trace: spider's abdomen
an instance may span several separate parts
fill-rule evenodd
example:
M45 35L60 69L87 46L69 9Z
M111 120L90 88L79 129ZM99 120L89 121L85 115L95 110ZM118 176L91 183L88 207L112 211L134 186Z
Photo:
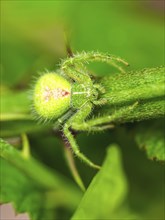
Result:
M33 105L36 112L38 116L44 119L48 119L57 118L64 114L69 108L70 107L71 91L71 86L69 82L66 79L59 75L55 73L47 73L43 75L37 80L37 81L34 88L33 99Z

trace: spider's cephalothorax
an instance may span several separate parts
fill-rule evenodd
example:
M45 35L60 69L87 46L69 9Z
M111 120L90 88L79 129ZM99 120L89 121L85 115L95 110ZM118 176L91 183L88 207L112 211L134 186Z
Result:
M78 83L74 83L73 85L72 83L71 102L71 107L75 109L79 109L88 102L94 103L92 102L96 100L97 100L98 96L98 92L95 87L94 87L92 83L84 83L82 84Z
M96 120L95 122L87 123L86 119L92 111L94 105L101 105L106 103L106 99L99 98L99 94L104 93L104 88L100 85L93 82L90 75L84 66L84 64L93 61L99 61L104 62L110 64L116 68L121 72L125 72L124 71L120 64L128 65L127 63L118 57L110 55L98 53L90 52L92 53L84 53L75 55L72 57L68 58L61 63L61 70L62 75L55 73L47 73L39 77L34 87L33 98L33 106L35 111L40 118L45 120L56 119L59 123L63 123L63 132L69 143L74 153L83 161L90 166L94 168L99 168L99 166L90 161L86 156L81 153L74 137L72 134L71 130L88 131L99 131L107 128L107 125L101 127L97 126L103 121ZM69 110L71 110L71 115L69 111Z

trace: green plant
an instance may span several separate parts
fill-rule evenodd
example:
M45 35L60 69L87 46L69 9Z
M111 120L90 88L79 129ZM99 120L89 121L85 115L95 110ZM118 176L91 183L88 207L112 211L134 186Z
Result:
M43 119L52 119L48 125L48 129L59 130L62 124L62 130L75 154L86 163L92 167L99 168L99 166L94 164L81 153L73 135L71 131L81 131L96 132L115 127L124 123L148 120L151 124L151 119L157 119L152 128L149 124L142 125L141 122L137 124L134 130L134 139L139 145L146 149L149 158L161 161L165 161L165 156L163 142L163 134L161 122L158 119L164 116L164 67L154 68L149 68L144 70L128 72L123 70L119 63L127 64L126 62L116 57L98 53L82 53L66 59L61 64L59 73L63 73L62 77L53 73L45 73L36 83L33 94L34 100L33 107L38 115ZM66 208L72 213L75 208L81 199L82 193L68 180L54 171L52 172L31 156L27 137L23 134L22 139L22 151L19 151L5 141L1 140L1 148L2 166L6 166L7 172L3 171L2 176L3 176L1 197L2 202L14 201L17 211L28 212L32 219L54 219L54 210L61 206ZM107 157L101 169L95 177L89 187L72 219L87 219L122 218L126 217L133 218L140 218L140 214L132 212L129 206L125 203L127 195L127 183L126 178L123 172L120 160L120 150L116 145L111 144ZM92 61L101 61L112 64L120 72L106 77L99 78L91 75L83 64ZM30 120L28 108L29 102L26 93L22 93L23 98L17 96L12 98L16 102L13 104L20 106L18 114L6 114L5 107L2 108L2 119L9 120L13 119L18 120L21 114L21 120ZM54 86L54 81L59 77L59 82L55 85L60 93L67 88L67 100L57 105L58 112L54 103L53 90L49 88L49 79L52 83L51 86ZM73 176L82 189L85 190L84 186L78 173L70 152L66 148L66 153ZM110 194L112 194L109 205L99 209L95 201L99 198L101 203L105 204L109 199ZM30 127L26 126L21 128L21 133L27 132L29 128L32 132L37 129L31 121ZM18 196L18 185L14 183L12 178L13 174L23 187L20 191L20 196ZM20 205L21 197L27 187L30 196L26 193L27 199L24 203ZM18 98L27 100L22 108ZM2 102L3 106L7 105L6 100L2 98ZM38 128L45 129L45 125L41 124ZM38 203L32 207L31 203ZM42 108L43 103L46 107L46 112L44 107ZM7 98L11 96L9 91ZM119 138L122 140L122 133ZM12 190L10 195L9 188ZM55 119L58 119L55 125ZM69 93L71 88L71 96ZM41 205L41 200L44 201Z

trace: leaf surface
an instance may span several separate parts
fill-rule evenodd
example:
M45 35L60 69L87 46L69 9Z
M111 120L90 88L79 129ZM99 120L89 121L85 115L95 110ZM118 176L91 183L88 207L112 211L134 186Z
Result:
M108 219L112 216L114 217L113 213L123 202L127 193L127 182L124 173L122 169L120 152L118 147L114 146L113 146L108 149L108 153L105 161L99 173L95 176L85 194L80 204L73 217L72 216L72 220L81 219Z
M0 172L2 182L0 182L1 186L0 201L1 203L5 203L12 202L15 208L18 213L27 212L30 216L32 220L36 220L55 219L54 215L56 207L65 207L70 210L73 210L77 205L81 197L80 191L67 179L61 175L55 172L53 173L48 169L31 157L29 158L24 158L20 152L10 145L2 140L1 140L0 144L1 168Z
M50 210L45 207L45 202L46 196L45 192L44 192L37 187L36 188L35 184L16 168L3 159L1 158L0 163L1 161L1 190L0 201L3 203L13 202L15 208L18 213L23 213L28 212L32 220L33 219L43 219L42 216L49 214L51 215L53 220L53 210Z
M146 124L142 123L137 129L136 134L136 141L138 145L141 149L145 149L147 156L149 159L161 161L165 161L165 135L164 137L165 131L164 124L163 120L155 123L150 123Z

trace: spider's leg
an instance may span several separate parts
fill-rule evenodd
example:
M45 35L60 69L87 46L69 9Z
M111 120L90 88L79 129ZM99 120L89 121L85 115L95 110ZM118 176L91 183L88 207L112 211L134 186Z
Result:
M89 82L90 84L91 80L91 79L89 75L86 70L85 66L81 63L77 64L74 60L75 58L73 57L71 57L67 59L61 64L61 68L64 73L70 78L74 81L81 83L84 83L84 80L87 84Z
M97 100L94 100L93 103L95 105L103 105L107 103L107 99L105 98L101 98ZM105 94L105 89L102 85L98 84L94 84L93 87L97 89L99 92L103 94L104 92Z
M53 126L53 130L55 131L59 129L65 122L66 120L67 122L67 119L71 117L74 113L74 111L73 110L69 110L69 111L64 114L64 115L57 119L54 125Z
M102 85L98 84L95 84L93 85L95 89L96 88L99 92L104 93L105 93L105 89Z
M107 99L105 98L101 98L92 102L94 103L92 104L97 105L103 105L107 103Z
M74 123L72 126L72 128L77 131L83 131L94 132L98 132L105 131L105 130L114 128L114 125L113 124L103 125L99 125L99 127L96 123L96 126L92 126L88 125L88 121L86 122L82 123L84 124L80 124Z
M102 53L96 52L87 52L89 53L84 52L82 53L80 53L73 56L75 57L72 57L64 61L61 65L61 67L64 71L65 72L69 70L67 69L75 69L77 64L77 66L83 66L83 64L88 64L90 62L103 62L111 65L118 69L121 72L125 72L125 71L121 65L122 64L128 66L128 63L122 59L116 56ZM83 73L86 75L88 75L88 73Z
M81 153L79 148L70 130L72 127L73 122L75 124L77 123L81 124L90 113L92 109L92 104L90 103L85 104L87 105L82 106L82 108L78 110L78 112L69 119L65 124L63 130L64 134L68 140L72 149L76 156L82 160L85 163L91 167L98 169L101 167L95 164L82 153Z
M108 129L108 126L112 127L114 122L122 122L123 115L128 114L128 112L131 112L138 104L138 102L137 102L132 105L125 107L127 108L122 108L116 111L111 115L108 115L92 119L91 119L80 124L73 124L72 126L75 130L80 131L78 130L85 131L97 131L97 129L98 127L98 131L102 129L103 130Z

